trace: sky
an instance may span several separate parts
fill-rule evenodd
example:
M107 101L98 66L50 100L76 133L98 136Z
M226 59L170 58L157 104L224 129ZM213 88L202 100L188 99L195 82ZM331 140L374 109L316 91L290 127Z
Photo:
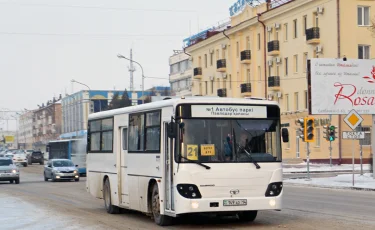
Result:
M141 64L144 70L145 80L145 89L158 85L169 85L169 57L173 54L173 50L181 50L183 46L183 39L221 21L229 20L229 8L236 0L191 0L187 1L175 0L140 0L134 1L122 0L0 0L0 110L6 110L17 111L37 108L37 104L42 104L62 94L88 89L83 86L71 83L71 78L86 84L92 89L99 90L122 90L129 87L129 73L128 69L129 61L117 58L117 53L129 57L130 49L133 49L133 59ZM135 89L141 90L141 69L137 66L134 75L134 85ZM5 122L0 119L0 128L4 128ZM15 126L15 121L9 121L10 126Z

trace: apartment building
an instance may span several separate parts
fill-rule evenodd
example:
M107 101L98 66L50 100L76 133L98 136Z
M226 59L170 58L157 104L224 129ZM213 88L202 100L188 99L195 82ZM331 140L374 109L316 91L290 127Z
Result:
M191 62L189 59L190 56L179 50L175 50L173 55L169 58L170 72L169 78L171 87L171 94L174 96L191 96L191 90L192 71Z
M237 13L232 15L230 25L225 30L219 31L212 30L205 33L205 37L194 38L184 50L190 54L193 61L193 84L192 91L193 95L216 95L224 97L262 97L279 102L282 113L282 126L289 129L290 143L283 143L283 150L284 158L306 159L305 143L300 140L299 133L295 120L308 115L306 65L308 58L330 58L367 59L375 57L375 39L371 35L370 25L375 13L375 1L358 0L354 1L320 0L271 0L263 4L255 6L245 4ZM329 158L329 143L323 137L323 126L330 123L339 127L339 132L351 129L343 121L344 116L322 116L316 116L316 141L310 145L310 160L318 162L326 162ZM351 151L348 147L352 142L343 141L338 134L338 139L332 143L332 155L335 162L347 163L351 161ZM362 116L366 119L362 124L361 129L366 132L366 140L360 141L362 145L364 162L368 162L370 155L371 138L370 128L371 120L370 116ZM356 158L359 158L360 147L356 144Z
M46 151L46 146L49 141L58 139L61 132L61 122L62 116L61 107L61 103L55 100L51 101L48 101L46 105L42 104L38 109L34 111L33 120L33 135L34 141L33 145L34 149L39 149L42 151Z
M32 111L26 111L20 115L19 118L19 128L18 135L19 143L19 147L25 149L32 149L33 147L33 120L34 112Z

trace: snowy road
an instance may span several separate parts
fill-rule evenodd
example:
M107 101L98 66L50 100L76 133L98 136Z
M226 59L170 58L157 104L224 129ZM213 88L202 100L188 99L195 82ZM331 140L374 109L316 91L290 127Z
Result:
M153 229L163 229L156 226L150 218L140 213L130 213L115 215L110 215L105 212L102 200L98 200L90 196L85 190L85 178L81 178L81 182L64 182L58 183L44 182L42 177L43 167L38 165L33 165L26 168L21 168L21 185L0 183L0 229L5 230L12 229L69 229ZM181 220L175 225L165 229L194 229L200 228L209 229L275 229L279 228L290 229L375 229L375 192L336 190L286 186L284 196L284 207L281 212L271 211L259 212L257 219L254 223L239 223L236 219L220 218L208 219L204 217Z

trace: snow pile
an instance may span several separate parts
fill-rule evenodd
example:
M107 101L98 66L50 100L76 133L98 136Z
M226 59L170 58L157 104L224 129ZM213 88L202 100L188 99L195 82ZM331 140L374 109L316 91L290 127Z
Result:
M74 223L69 216L65 216L60 214L53 211L49 212L39 207L15 197L0 193L0 217L1 229L4 230L25 229L40 230L48 229L49 230L58 229L71 230L75 229L80 230L85 229L89 230L94 229L93 226L86 226L78 223Z
M339 187L346 188L352 188L352 174L343 174L335 177L321 178L312 178L311 180L301 179L288 179L284 180L285 183L310 185L314 186L323 187L341 188ZM366 173L363 175L356 174L354 178L354 188L369 189L375 189L375 179L373 179L372 174L373 173Z
M310 164L310 172L334 172L347 171L351 171L353 168L353 166L350 164L334 165L333 164L331 168L330 165L324 164ZM301 164L295 165L283 165L283 172L286 173L290 173L307 172L307 166L306 162ZM370 165L368 164L363 164L363 171L370 170ZM360 171L361 167L360 164L355 164L354 166L355 171Z

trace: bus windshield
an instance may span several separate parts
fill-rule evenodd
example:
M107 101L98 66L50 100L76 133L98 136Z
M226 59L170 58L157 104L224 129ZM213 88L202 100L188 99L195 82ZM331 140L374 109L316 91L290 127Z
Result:
M194 161L202 163L241 162L252 162L253 160L257 162L281 162L280 120L271 119L227 119L223 120L215 119L183 119L180 126L178 138L179 147L177 152L181 153L181 158L177 157L177 162L183 162Z

